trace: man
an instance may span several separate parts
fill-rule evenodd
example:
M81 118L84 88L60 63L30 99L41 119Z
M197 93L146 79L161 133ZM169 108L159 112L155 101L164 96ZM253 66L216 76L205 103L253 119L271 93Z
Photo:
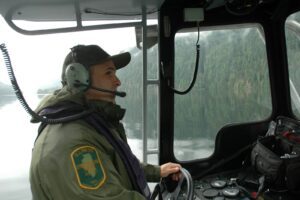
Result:
M142 199L149 199L150 192L146 182L157 182L161 177L165 177L171 174L174 180L178 180L179 176L180 164L169 163L159 166L140 164L129 148L123 126L120 121L125 114L125 110L115 103L115 95L124 96L125 94L116 90L122 84L116 75L116 71L129 63L131 54L127 53L111 56L98 46L94 45L79 45L72 48L66 58L63 66L62 79L63 87L52 95L43 99L37 109L38 114L49 119L55 119L59 122L42 123L39 129L39 134L33 150L30 172L31 189L34 200L95 200L108 199L112 200L123 199L137 200Z

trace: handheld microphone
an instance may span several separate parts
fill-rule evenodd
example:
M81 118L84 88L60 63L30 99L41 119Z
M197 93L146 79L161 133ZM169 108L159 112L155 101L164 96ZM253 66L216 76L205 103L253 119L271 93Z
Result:
M79 81L78 81L75 83L74 84L75 87L85 86L89 88L97 90L103 92L112 93L110 94L115 94L115 95L120 97L124 97L126 96L126 92L116 91L114 91L106 89L96 87L87 85L88 84L84 84Z

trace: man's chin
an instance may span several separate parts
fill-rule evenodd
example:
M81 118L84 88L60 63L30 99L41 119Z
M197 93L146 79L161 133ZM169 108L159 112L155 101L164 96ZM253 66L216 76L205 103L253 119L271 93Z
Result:
M96 95L91 95L87 96L87 99L90 100L95 100L106 101L110 102L115 103L115 95L113 94L106 94L104 95L100 94L102 95L96 94L98 95L94 94Z

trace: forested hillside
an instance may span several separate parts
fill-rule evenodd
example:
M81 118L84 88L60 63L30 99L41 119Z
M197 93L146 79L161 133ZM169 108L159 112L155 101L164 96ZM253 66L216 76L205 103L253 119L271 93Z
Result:
M175 94L175 134L177 138L184 138L187 131L189 136L214 138L220 128L229 123L236 123L261 120L266 119L271 113L272 106L270 88L266 50L264 42L257 29L242 29L240 30L229 30L212 32L205 37L200 38L201 50L201 55L197 81L194 88L189 94L181 96ZM137 49L131 49L132 60L129 66L121 72L122 76L122 87L129 93L126 98L119 100L121 104L127 105L127 112L125 120L128 124L133 124L140 121L142 117L140 101L142 97L142 52ZM195 63L195 40L191 40L190 37L179 37L176 39L175 80L175 87L181 90L186 89L192 79ZM148 56L148 77L152 78L157 73L156 69L157 63L157 45L149 50ZM154 100L157 94L149 89L148 111L155 111ZM151 135L153 132L150 127L155 127L155 123L156 113L154 112L147 117L150 117L148 131ZM291 52L291 63L296 63L297 54L299 54L299 47L292 47L296 50ZM298 88L300 83L295 76L294 81ZM296 72L295 75L299 73L299 69L295 68L289 69ZM297 42L289 41L293 44Z
M218 129L225 121L229 122L260 119L266 118L270 111L270 99L266 58L266 53L261 41L256 38L252 40L251 36L257 34L248 30L243 34L233 31L228 31L227 34L219 32L209 34L205 39L201 40L201 65L198 74L198 78L194 88L189 94L183 96L175 95L175 131L183 137L185 132L189 132L189 135L205 135L208 137L215 135ZM141 120L142 115L140 103L142 96L141 80L135 80L142 77L142 59L141 51L134 49L131 52L133 56L132 61L126 70L122 71L122 87L128 90L129 95L124 100L119 101L126 102L128 112L125 121L130 124ZM195 64L195 42L187 37L179 37L176 41L176 60L175 87L181 90L187 88L192 78ZM157 45L149 50L148 65L150 69L149 74L155 74L154 70L157 65ZM150 111L155 109L150 97L148 107ZM154 126L153 122L156 115L151 116L149 127ZM206 130L213 130L216 132L206 132ZM247 104L247 110L245 110L245 104ZM157 94L150 94L151 97Z
M177 137L183 136L186 131L192 136L196 136L201 134L201 137L214 137L220 128L225 124L252 121L264 119L271 114L271 104L267 63L266 56L266 51L257 29L239 29L237 30L215 31L210 33L200 45L203 50L202 59L205 59L201 66L202 72L200 72L195 87L190 95L176 97L176 101L175 108L177 117L175 124ZM192 79L187 77L182 79L184 75L184 69L177 77L181 82ZM186 63L181 57L179 57L178 63ZM181 83L181 85L187 85L187 83ZM186 55L193 55L191 52ZM191 42L190 46L194 46ZM186 122L186 125L181 124ZM177 49L179 50L183 48L183 47Z
M13 90L11 86L3 83L1 81L0 83L0 94L5 95L13 94Z

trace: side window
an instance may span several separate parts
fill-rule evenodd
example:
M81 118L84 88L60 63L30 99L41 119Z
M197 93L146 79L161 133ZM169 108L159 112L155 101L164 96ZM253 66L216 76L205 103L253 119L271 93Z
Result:
M135 28L133 27L109 29L91 31L32 36L27 36L19 34L9 28L2 18L0 18L1 30L0 39L8 48L16 77L23 94L31 108L35 109L42 97L61 87L60 80L62 65L64 59L72 46L79 44L97 44L107 51L111 55L119 53L122 51L129 51L132 57L130 64L126 67L117 71L117 75L120 79L122 83L119 90L128 93L125 98L116 98L117 103L128 111L123 119L130 146L139 159L143 160L143 151L142 130L143 118L141 110L143 109L142 102L143 87L142 76L143 72L142 63L142 51L136 47ZM6 199L9 197L16 200L27 200L31 199L29 180L29 170L32 150L37 133L38 124L34 124L30 123L30 117L25 111L17 100L11 86L5 67L2 56L0 56L0 107L1 133L0 144L1 159L0 182L1 187L0 192L0 199ZM149 137L154 140L149 140L149 148L157 147L157 131L152 128ZM149 50L149 56L155 57L151 59L156 61L157 49L157 44ZM150 154L148 160L152 163L157 163L157 156ZM151 73L148 77L153 79L156 73L154 69L152 69ZM157 93L157 86L153 87L148 93ZM152 98L149 102L154 103ZM152 68L157 67L157 65L153 65Z
M300 12L298 12L293 14L288 17L285 23L286 42L287 50L288 66L289 72L289 76L290 90L291 100L292 110L298 119L300 118L300 65L299 61L300 53Z
M252 24L247 27L243 26L229 27L216 27L216 29L209 31L200 31L200 55L199 68L195 85L191 92L185 95L175 95L174 138L174 153L177 159L184 161L203 158L210 156L214 151L216 135L221 128L227 124L238 123L261 120L266 118L271 115L271 109L272 109L266 50L261 27ZM182 30L175 35L175 88L181 90L186 89L189 85L193 76L195 65L197 34L197 30Z

